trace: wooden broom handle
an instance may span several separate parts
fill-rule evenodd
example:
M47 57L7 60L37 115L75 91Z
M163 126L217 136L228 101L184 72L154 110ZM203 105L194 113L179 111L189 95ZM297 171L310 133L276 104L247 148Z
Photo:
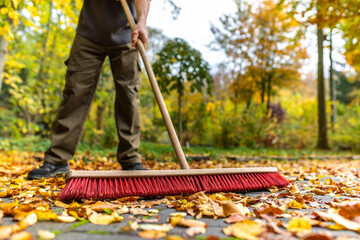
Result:
M175 130L168 112L166 106L159 88L155 77L150 63L147 57L144 46L139 38L137 41L137 47L143 60L148 77L155 96L156 100L158 104L170 138L173 147L181 168L184 169L189 169L189 167L179 141ZM126 0L120 0L121 3L126 16L132 30L134 31L135 23Z

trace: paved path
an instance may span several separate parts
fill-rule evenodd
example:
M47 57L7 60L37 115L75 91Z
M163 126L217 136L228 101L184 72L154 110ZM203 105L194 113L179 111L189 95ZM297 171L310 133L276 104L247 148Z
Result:
M74 227L74 223L69 223L43 222L39 221L34 225L25 229L33 234L33 236L37 236L37 230L46 230L57 233L55 240L56 239L63 240L76 239L80 240L84 239L88 240L99 239L103 240L114 239L135 239L133 240L142 239L138 235L138 231L134 232L128 231L122 231L122 228L129 225L129 221L134 221L134 215L130 214L124 214L124 220L120 222L107 225L95 225L91 223L87 223L76 227ZM223 227L230 226L221 219L201 218L200 220L208 224L206 234L191 238L188 237L185 232L186 228L180 227L176 227L168 232L166 236L173 235L178 235L183 237L186 239L206 239L206 237L211 235L216 236L220 239L235 239L227 237L222 231ZM337 231L329 230L325 228L314 227L311 232L331 232L331 236L348 236L354 239L360 239L360 235L352 231L343 230ZM160 209L158 214L160 218L159 222L155 224L166 223L171 213L178 212L174 209L170 209L164 203L153 207ZM334 199L328 196L315 196L323 204L330 202ZM2 220L2 225L10 225L14 223L11 217L4 217ZM255 197L261 196L263 192L244 193L245 196ZM323 209L303 209L299 211L307 211L310 213L314 210L325 210ZM56 212L61 212L62 209L54 207L52 210ZM272 239L282 239L281 236L274 235ZM286 223L290 219L278 219ZM10 201L10 199L2 199L6 201ZM190 216L186 216L186 218L193 218ZM264 193L269 194L269 191Z

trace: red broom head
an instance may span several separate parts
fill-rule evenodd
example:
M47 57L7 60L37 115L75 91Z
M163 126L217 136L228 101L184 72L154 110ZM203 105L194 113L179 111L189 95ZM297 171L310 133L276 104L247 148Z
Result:
M210 193L215 192L240 192L265 190L273 186L281 188L286 186L290 183L277 172L267 172L261 173L223 174L213 175L189 176L157 177L106 178L73 178L68 181L65 187L61 192L59 196L59 200L64 201L87 199L101 200L110 199L115 199L127 196L154 197L176 195L182 194L185 195L203 191Z

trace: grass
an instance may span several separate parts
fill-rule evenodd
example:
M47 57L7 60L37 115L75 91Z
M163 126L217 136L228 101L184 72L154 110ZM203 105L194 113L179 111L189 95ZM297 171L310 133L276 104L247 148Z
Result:
M299 157L305 155L340 155L344 156L351 155L355 155L357 154L347 151L334 151L330 150L328 151L313 149L282 149L264 148L254 149L242 147L224 149L212 147L200 146L196 146L183 149L186 155L210 155L211 158L218 159L222 156L236 155L239 156L269 156L292 157ZM50 139L42 139L39 137L27 137L22 139L0 138L0 150L4 150L6 151L11 150L37 152L44 152L50 145ZM160 161L175 161L175 155L171 144L163 144L147 142L141 142L139 151L145 158ZM104 148L101 146L95 145L91 145L84 143L80 143L78 147L77 152L81 154L90 151L92 155L98 155L102 156L109 155L116 155L116 148Z

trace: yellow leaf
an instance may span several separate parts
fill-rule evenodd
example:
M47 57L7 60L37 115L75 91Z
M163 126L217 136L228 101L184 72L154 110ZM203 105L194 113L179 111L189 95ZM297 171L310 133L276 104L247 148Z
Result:
M302 204L298 202L295 200L294 200L288 204L289 209L290 208L297 209L302 209L303 208Z
M51 211L43 211L35 210L34 213L36 213L38 219L41 220L54 220L58 219L58 215L55 213Z
M19 5L18 0L12 0L13 5L16 10L18 7L18 3Z
M20 222L27 225L28 226L34 225L37 222L38 218L36 213L33 212L28 215L22 220Z
M223 229L223 231L226 235L248 240L257 240L259 235L263 232L265 231L265 227L259 223L252 220L246 220L239 222L232 225Z
M4 7L3 6L0 10L0 13L3 14L7 14L8 12L8 8Z
M166 233L161 231L153 230L144 230L139 232L139 236L142 238L149 239L157 239L162 238L166 236Z
M90 215L89 220L91 223L99 225L107 225L115 221L115 220L114 216L106 214L92 213L94 214Z
M304 218L294 218L290 220L288 224L287 229L288 230L292 232L304 232L311 231L311 224Z

